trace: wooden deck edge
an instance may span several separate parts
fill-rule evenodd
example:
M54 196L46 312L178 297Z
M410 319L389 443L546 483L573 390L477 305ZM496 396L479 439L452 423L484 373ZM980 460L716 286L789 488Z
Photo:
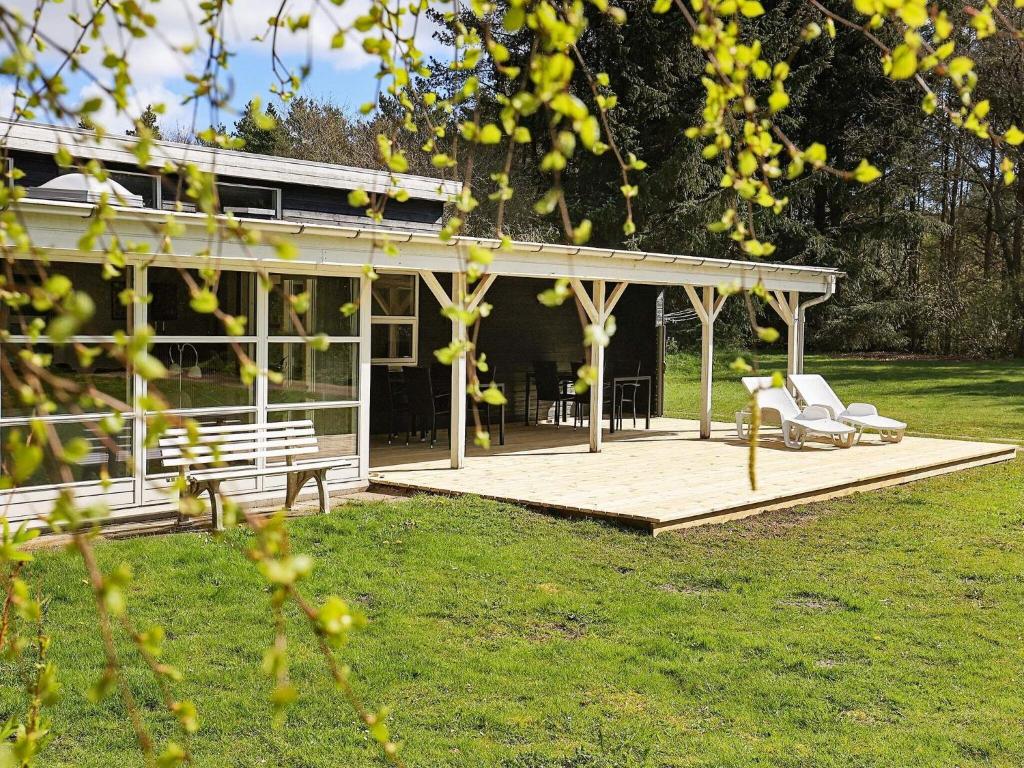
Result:
M478 492L426 487L416 484L371 477L368 492L400 493L409 496L420 493L449 498L459 498L465 496L474 496L492 501L509 504L542 513L572 519L597 519L633 530L652 532L657 521L652 518L643 518L623 513L615 513L589 508L574 507L552 503L513 498L506 496Z
M520 499L494 494L429 487L414 483L391 480L370 473L370 489L407 494L422 493L453 498L469 495L522 507L543 513L570 518L588 518L597 519L631 529L644 531L654 536L666 532L704 525L733 521L759 514L902 484L976 467L1013 460L1016 456L1017 446L1000 445L990 452L845 483L804 493L715 510L664 523L652 518L622 513Z
M963 470L1014 460L1018 449L1014 446L1006 446L992 452L917 468L841 484L832 487L775 499L765 503L753 503L710 512L685 519L652 526L651 532L655 537L661 533L709 524L730 522L759 514L842 497L853 494L902 485Z

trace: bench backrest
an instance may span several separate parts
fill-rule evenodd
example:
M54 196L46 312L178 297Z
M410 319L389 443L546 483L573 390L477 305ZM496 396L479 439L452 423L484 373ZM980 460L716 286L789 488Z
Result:
M186 428L169 428L159 442L164 467L183 469L190 467L207 468L241 462L251 462L260 457L289 459L318 453L319 449L312 420L276 422L261 425L239 424L198 427L197 438L193 443Z

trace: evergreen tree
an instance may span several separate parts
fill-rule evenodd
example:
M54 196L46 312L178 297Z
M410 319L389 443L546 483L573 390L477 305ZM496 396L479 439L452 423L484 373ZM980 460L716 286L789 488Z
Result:
M136 122L135 127L126 130L126 135L131 136L139 136L138 130L140 126L148 129L152 138L161 140L162 136L158 122L158 116L149 103Z
M281 138L281 118L273 104L269 104L266 110L266 116L274 121L274 128L261 127L260 122L255 115L256 107L255 103L250 100L246 105L240 117L235 123L233 132L234 136L245 140L243 151L259 154L277 154L280 148Z

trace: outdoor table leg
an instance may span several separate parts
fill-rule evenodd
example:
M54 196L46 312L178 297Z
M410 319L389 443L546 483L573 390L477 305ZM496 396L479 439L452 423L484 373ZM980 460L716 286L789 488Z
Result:
M530 424L531 387L532 381L532 377L527 373L525 395L525 407L524 426L529 426Z
M609 434L615 434L615 421L616 399L616 386L613 381L612 397L609 412Z
M652 378L647 378L647 403L646 412L645 429L650 430L653 393L652 390Z

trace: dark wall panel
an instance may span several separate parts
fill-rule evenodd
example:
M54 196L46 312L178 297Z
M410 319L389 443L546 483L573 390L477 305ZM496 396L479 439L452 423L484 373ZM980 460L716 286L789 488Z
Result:
M510 397L509 420L524 417L526 375L535 360L554 360L567 371L573 362L583 360L582 331L574 301L568 300L560 307L548 308L537 302L537 294L552 284L547 280L499 277L487 293L486 301L493 305L493 314L482 322L478 345L479 351L485 353L496 380L503 382ZM656 323L656 306L659 289L652 286L630 285L614 310L618 328L606 353L609 364L617 375L635 375L639 363L642 374L655 376L655 406L661 378L656 370L658 338ZM449 344L451 323L441 315L437 301L421 280L420 295L420 365L429 364L434 361L433 350ZM450 278L438 274L440 282L447 290L450 286Z

